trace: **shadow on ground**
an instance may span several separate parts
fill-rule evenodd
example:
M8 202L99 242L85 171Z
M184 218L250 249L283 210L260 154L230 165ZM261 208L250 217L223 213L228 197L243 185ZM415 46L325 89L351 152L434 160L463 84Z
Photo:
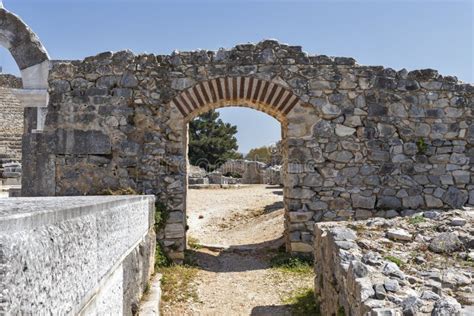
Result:
M266 206L265 207L264 209L265 213L270 213L276 211L277 211L284 208L284 204L283 201L278 201Z
M253 308L250 315L253 316L276 316L276 315L280 316L292 315L290 311L289 310L290 305L271 305L267 306L257 306Z
M224 248L216 246L203 245L200 249L191 249L186 251L193 264L204 270L214 272L241 272L245 271L266 269L269 267L270 261L280 247L284 245L284 240L282 236L280 238L260 243L235 246ZM253 256L248 256L250 252Z

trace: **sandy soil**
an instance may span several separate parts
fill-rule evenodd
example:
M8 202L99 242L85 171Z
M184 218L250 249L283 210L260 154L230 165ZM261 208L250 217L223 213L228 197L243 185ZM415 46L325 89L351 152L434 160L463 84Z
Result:
M190 228L188 236L198 239L201 244L226 246L226 249L207 247L192 250L190 254L194 259L199 271L194 282L198 298L182 304L174 305L162 304L162 315L291 315L290 308L282 301L297 289L313 287L313 276L289 273L269 268L270 258L275 255L275 249L282 244L283 226L282 192L281 188L262 185L255 185L250 187L235 189L190 190L188 197L188 224Z
M200 244L226 246L249 245L270 241L282 237L284 229L283 215L284 211L282 190L279 186L257 185L252 185L244 187L231 189L206 189L188 190L188 224L189 228L188 235L198 240Z

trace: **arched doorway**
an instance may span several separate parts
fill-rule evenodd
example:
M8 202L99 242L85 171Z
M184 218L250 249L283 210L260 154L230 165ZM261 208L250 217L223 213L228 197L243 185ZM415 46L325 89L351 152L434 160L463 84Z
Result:
M288 124L287 115L302 101L291 90L278 83L251 77L223 77L201 82L181 92L170 102L173 124L180 128L176 129L176 137L180 138L183 149L187 157L188 139L188 123L197 116L210 110L232 106L241 106L251 108L266 113L276 119L282 126L281 144L283 160L282 175L283 173L285 214L285 237L287 250L292 251L289 236L289 209L287 205L287 197L289 190L286 186L286 177L289 161L287 144ZM167 239L176 240L177 236L181 236L182 241L179 246L168 251L171 257L176 260L182 260L185 246L186 208L187 176L188 170L184 169L182 174L184 186L183 198L184 196L182 223L176 222L165 226L164 241L166 245Z
M28 174L22 179L30 179L27 183L23 183L23 187L31 187L38 184L34 183L31 179L37 179L37 168L28 168L28 165L32 165L36 163L40 163L35 155L36 151L35 144L36 134L41 133L44 127L45 123L49 98L48 91L48 78L50 66L49 56L46 50L41 43L35 33L16 15L8 11L0 4L0 45L9 50L17 65L21 74L22 87L19 86L12 90L15 100L18 100L24 110L25 124L23 128L23 137L22 146L27 147L26 154L22 156L23 172Z

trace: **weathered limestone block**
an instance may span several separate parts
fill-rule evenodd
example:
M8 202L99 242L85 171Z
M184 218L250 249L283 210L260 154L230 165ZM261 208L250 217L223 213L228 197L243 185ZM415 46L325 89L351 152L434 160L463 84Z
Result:
M82 154L105 155L111 153L112 147L109 136L100 131L65 130L59 128L51 140L54 144L54 153L59 154Z
M375 207L376 197L374 196L368 196L370 197L363 196L359 194L352 194L351 197L352 201L352 205L355 209L356 208L373 209Z
M108 313L130 315L134 313L154 269L154 254L156 242L154 230L154 196L109 196L101 197L10 198L0 200L0 252L2 256L0 262L2 297L0 313L11 314L104 314Z

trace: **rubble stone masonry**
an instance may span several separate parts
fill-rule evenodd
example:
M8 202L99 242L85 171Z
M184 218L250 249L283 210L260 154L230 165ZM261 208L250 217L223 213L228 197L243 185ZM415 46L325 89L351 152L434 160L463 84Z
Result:
M21 79L15 77L11 75L0 75L0 160L4 161L8 161L12 160L17 161L21 161L21 143L23 131L23 109L18 99L12 94L11 89L14 88L22 88Z
M24 166L23 195L73 195L96 194L107 188L132 188L141 193L153 194L166 205L169 214L167 222L159 237L172 259L181 260L185 246L186 190L187 123L198 115L212 109L228 106L245 106L268 113L282 124L282 138L284 193L287 249L293 252L312 252L314 222L405 215L413 209L448 209L474 204L473 161L474 152L473 97L474 87L430 69L410 71L359 65L351 58L306 54L301 47L285 45L272 39L255 44L238 45L230 50L183 52L176 52L170 55L134 54L129 51L107 52L78 61L53 62L49 77L50 100L45 128L42 134L30 134L23 145L32 156L28 166Z

